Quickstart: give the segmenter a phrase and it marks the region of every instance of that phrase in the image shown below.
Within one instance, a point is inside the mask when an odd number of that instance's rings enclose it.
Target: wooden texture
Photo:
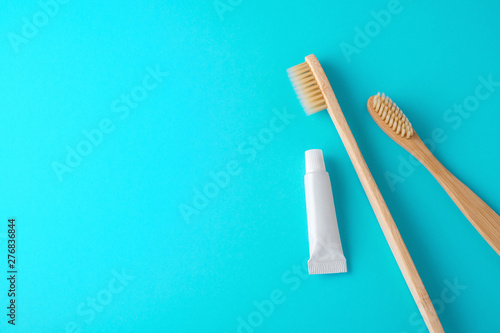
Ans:
[[[430,332],[444,332],[438,317],[426,290],[387,206],[361,153],[344,116],[329,82],[320,64],[314,55],[310,55],[306,57],[306,61],[309,65],[324,96],[328,111],[346,149],[377,218],[387,241],[403,275],[413,297]]]
[[[372,105],[373,96],[368,100],[367,107],[372,117],[382,130],[391,138],[410,153],[426,167],[441,185],[469,221],[496,252],[500,255],[500,217],[482,200],[443,166],[429,150],[417,134],[415,130],[411,137],[407,139],[395,134],[393,130],[388,127],[374,111]]]

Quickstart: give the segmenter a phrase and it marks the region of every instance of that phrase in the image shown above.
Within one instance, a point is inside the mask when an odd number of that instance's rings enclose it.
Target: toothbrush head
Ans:
[[[295,91],[298,96],[299,100],[307,115],[309,115],[323,110],[327,108],[327,106],[323,93],[311,68],[311,67],[307,61],[318,61],[314,55],[311,55],[306,58],[306,62],[300,64],[290,68],[287,71]]]
[[[411,124],[408,119],[395,103],[387,96],[383,92],[382,95],[378,94],[369,98],[367,105],[367,107],[375,121],[376,121],[381,128],[389,134],[390,131],[398,137],[406,139],[410,139],[415,132]]]

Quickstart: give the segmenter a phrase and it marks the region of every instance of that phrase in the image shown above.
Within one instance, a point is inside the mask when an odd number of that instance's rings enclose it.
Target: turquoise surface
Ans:
[[[366,99],[381,90],[395,100],[444,165],[499,213],[500,33],[498,1],[264,1],[260,0],[180,1],[7,1],[0,3],[0,65],[1,183],[0,228],[1,332],[426,332],[424,325],[338,135],[326,112],[306,117],[285,74],[287,68],[303,62],[306,55],[314,53],[324,67],[357,142],[390,209],[447,332],[498,332],[500,328],[500,259],[456,207],[432,176],[378,128],[366,111]],[[322,148],[331,179],[348,274],[307,276],[308,246],[304,186],[304,150]],[[8,218],[16,218],[16,326],[8,324],[7,223]]]

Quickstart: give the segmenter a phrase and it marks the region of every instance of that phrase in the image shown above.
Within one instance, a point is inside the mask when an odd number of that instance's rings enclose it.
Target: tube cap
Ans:
[[[305,155],[306,173],[322,171],[326,171],[322,150],[318,149],[317,149],[306,150]]]

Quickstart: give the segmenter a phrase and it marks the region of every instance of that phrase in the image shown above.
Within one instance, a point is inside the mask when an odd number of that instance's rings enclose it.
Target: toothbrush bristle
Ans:
[[[323,110],[327,108],[327,106],[322,93],[310,68],[307,62],[305,62],[288,69],[287,72],[296,93],[307,115],[309,115]]]
[[[411,124],[407,118],[404,114],[394,102],[387,96],[383,92],[382,95],[379,93],[373,97],[372,104],[373,109],[384,122],[398,135],[404,138],[409,139],[413,135],[414,131]]]

